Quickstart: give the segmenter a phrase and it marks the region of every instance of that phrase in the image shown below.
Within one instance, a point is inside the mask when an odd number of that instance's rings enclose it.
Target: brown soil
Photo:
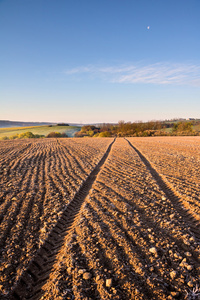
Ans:
[[[82,140],[74,139],[46,139],[44,140],[24,140],[6,141],[0,143],[0,228],[0,290],[2,294],[6,294],[19,278],[31,259],[47,237],[51,229],[56,223],[62,211],[71,200],[82,183],[88,176],[105,152],[110,142],[108,139],[99,139],[96,141],[86,139]]]
[[[165,179],[181,198],[183,206],[200,222],[200,178],[199,174],[200,152],[200,137],[173,137],[157,138],[159,137],[145,140],[144,138],[134,139],[132,138],[128,139],[143,153],[156,169],[161,176]]]
[[[1,194],[1,272],[1,295],[7,299],[142,299],[200,299],[200,244],[199,225],[199,208],[198,167],[200,140],[197,136],[193,138],[140,138],[118,139],[112,144],[113,139],[75,139],[2,142],[0,158],[3,164],[1,172],[2,183]],[[184,204],[191,199],[186,211]],[[173,170],[175,160],[178,166]],[[190,176],[186,175],[187,167]]]

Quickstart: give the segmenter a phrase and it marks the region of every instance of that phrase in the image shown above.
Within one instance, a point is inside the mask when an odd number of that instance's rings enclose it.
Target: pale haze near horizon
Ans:
[[[54,0],[0,0],[0,101],[1,105],[0,114],[0,120],[88,123],[146,120],[158,120],[176,118],[200,118],[200,17],[200,4],[199,0],[155,1],[143,0],[139,1],[79,0],[68,1]]]

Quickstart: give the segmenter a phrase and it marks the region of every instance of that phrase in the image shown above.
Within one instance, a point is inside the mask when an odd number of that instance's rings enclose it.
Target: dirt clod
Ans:
[[[111,279],[106,279],[106,287],[110,288],[112,285],[112,279],[110,278]]]
[[[83,279],[88,280],[92,277],[92,274],[88,272],[84,272],[86,273],[83,273]]]

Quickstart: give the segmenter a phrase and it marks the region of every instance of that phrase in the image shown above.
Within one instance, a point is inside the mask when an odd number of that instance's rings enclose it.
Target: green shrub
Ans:
[[[174,123],[173,125],[172,132],[180,132],[181,134],[182,135],[184,134],[181,132],[186,132],[191,133],[193,131],[192,124],[191,122],[177,122],[179,123]]]
[[[12,140],[13,139],[17,139],[18,137],[17,133],[16,135],[13,135],[8,138]]]
[[[56,138],[54,137],[58,138],[56,137],[61,137],[61,134],[58,132],[51,132],[45,137],[50,138]]]
[[[66,133],[55,132],[51,132],[45,137],[50,138],[55,138],[64,137],[68,137]]]
[[[107,131],[103,131],[105,132],[100,132],[99,135],[99,137],[110,137],[111,135],[111,133]]]
[[[9,139],[18,139],[33,138],[40,138],[45,136],[43,135],[36,134],[35,136],[32,132],[31,132],[22,132],[22,133],[10,136]]]
[[[87,135],[91,137],[94,135],[94,131],[92,130],[90,130],[86,132]]]
[[[35,138],[34,134],[31,132],[27,132],[19,134],[18,133],[18,137],[19,139],[26,138]]]
[[[97,133],[92,137],[98,137],[99,135],[99,133]]]
[[[46,136],[44,135],[35,134],[34,137],[37,138],[44,138]]]

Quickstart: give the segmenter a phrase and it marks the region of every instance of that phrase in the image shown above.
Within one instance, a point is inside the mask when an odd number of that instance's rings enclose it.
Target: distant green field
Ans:
[[[10,137],[10,136],[18,134],[27,132],[28,131],[33,133],[34,134],[45,135],[45,136],[49,134],[51,132],[55,132],[66,133],[69,137],[73,137],[76,132],[79,131],[80,131],[81,128],[77,126],[58,126],[54,125],[50,127],[45,125],[46,126],[42,126],[24,127],[6,128],[0,128],[0,139],[5,136]]]
[[[162,130],[167,133],[171,133],[172,132],[172,128],[166,128]]]
[[[193,131],[196,132],[200,132],[200,125],[196,125],[192,126]],[[164,129],[164,131],[168,133],[172,133],[172,128],[168,128]]]
[[[196,125],[194,125],[193,128],[195,131],[200,132],[200,124]]]

